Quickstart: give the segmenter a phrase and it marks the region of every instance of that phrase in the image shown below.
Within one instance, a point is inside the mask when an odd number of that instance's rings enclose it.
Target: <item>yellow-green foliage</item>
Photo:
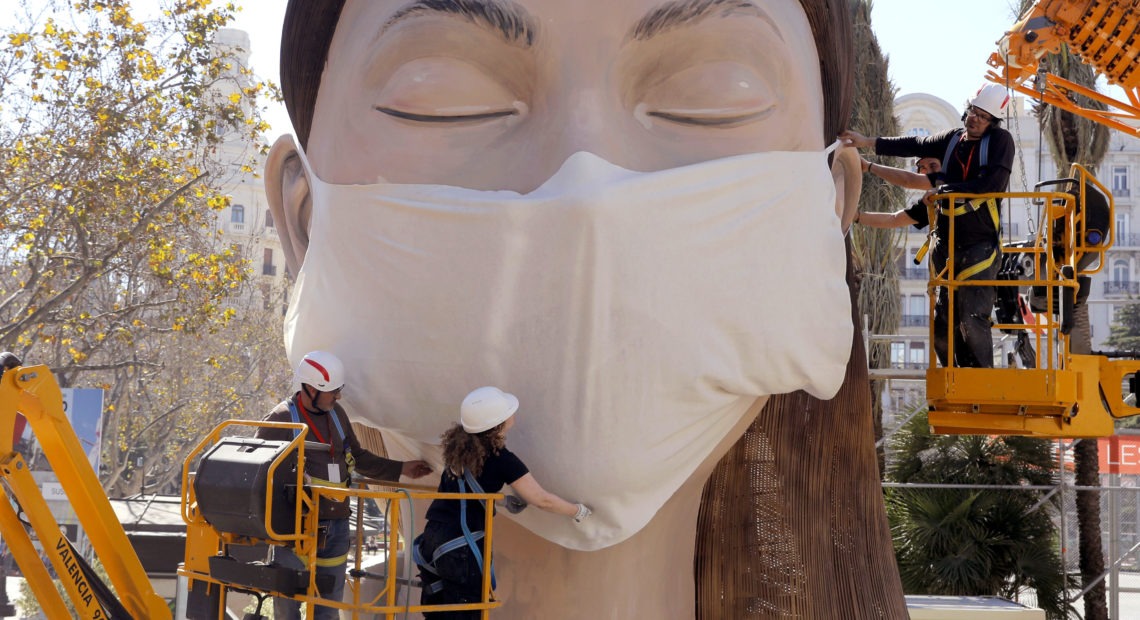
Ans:
[[[254,279],[247,253],[219,237],[217,214],[231,204],[224,187],[259,166],[255,160],[262,150],[261,101],[276,89],[256,80],[229,49],[212,45],[216,33],[233,19],[233,4],[203,0],[158,0],[161,12],[143,17],[127,0],[20,0],[5,8],[23,13],[8,32],[0,32],[0,349],[16,351],[27,362],[49,364],[64,386],[105,387],[104,482],[123,491],[141,489],[143,475],[130,470],[142,466],[149,486],[171,490],[185,449],[220,418],[264,414],[266,400],[281,397],[280,305],[248,304]],[[279,302],[284,294],[277,289],[264,295]]]

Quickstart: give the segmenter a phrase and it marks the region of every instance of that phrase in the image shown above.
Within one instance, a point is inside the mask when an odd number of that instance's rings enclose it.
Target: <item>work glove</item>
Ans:
[[[576,523],[580,523],[591,515],[592,511],[585,505],[581,503],[576,504],[577,508],[577,512],[573,518]]]
[[[517,514],[524,510],[529,504],[522,498],[515,495],[508,494],[504,496],[503,503],[504,508],[511,514]]]

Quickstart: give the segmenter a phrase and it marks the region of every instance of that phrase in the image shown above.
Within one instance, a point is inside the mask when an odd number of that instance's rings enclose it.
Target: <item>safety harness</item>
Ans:
[[[467,499],[460,498],[460,522],[463,535],[450,540],[440,545],[434,550],[431,560],[427,561],[422,554],[420,547],[422,540],[422,534],[414,540],[412,548],[415,563],[439,579],[422,585],[424,591],[431,595],[440,592],[445,585],[440,577],[436,563],[439,558],[448,553],[466,545],[470,548],[481,573],[483,569],[483,556],[476,542],[485,537],[485,531],[472,532],[469,528],[466,517]],[[474,493],[482,494],[484,491],[469,469],[465,469],[463,476],[457,479],[461,494],[466,494],[468,485]],[[492,562],[491,575],[491,589],[494,590],[497,586]],[[486,514],[487,506],[485,500],[478,500]]]
[[[977,198],[955,206],[936,206],[937,213],[944,216],[960,217],[986,207],[993,222],[995,234],[1000,237],[1000,215],[996,198]],[[968,266],[956,275],[956,279],[967,279],[989,268],[997,258],[999,252],[995,249],[988,257],[972,265]],[[926,254],[931,242],[937,231],[937,220],[932,213],[929,218],[930,226],[926,240],[915,256],[915,264],[919,263]],[[951,159],[965,130],[958,130],[952,137],[946,148],[942,162],[942,170],[948,170]],[[980,151],[979,167],[984,168],[988,163],[988,149],[991,135],[988,133],[982,137],[979,145]],[[965,168],[962,174],[967,174]]]
[[[339,482],[334,482],[308,474],[313,485],[321,486],[344,488],[348,487],[354,471],[355,461],[337,414],[334,410],[327,413],[331,418],[341,440],[348,472],[346,480]],[[347,554],[326,558],[317,557],[315,563],[319,567],[328,567],[337,566],[347,561]],[[295,400],[291,398],[287,402],[293,423],[302,423]],[[313,429],[318,435],[318,439],[324,441],[314,427],[306,422],[306,425]],[[294,439],[300,435],[301,430],[294,428]],[[332,437],[329,438],[330,450],[332,443]]]

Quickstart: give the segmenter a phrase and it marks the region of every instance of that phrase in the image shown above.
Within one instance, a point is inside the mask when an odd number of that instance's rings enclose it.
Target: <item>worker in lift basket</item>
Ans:
[[[937,203],[937,216],[933,231],[934,243],[932,258],[936,273],[947,266],[951,206],[937,196],[947,193],[994,193],[1007,191],[1015,149],[1012,136],[1000,126],[1000,117],[1010,100],[1005,87],[988,83],[970,100],[962,118],[964,127],[929,136],[867,137],[855,131],[844,131],[839,137],[845,144],[859,148],[873,148],[878,155],[940,158],[945,183],[927,190],[923,198],[926,205]],[[995,280],[1000,266],[1000,198],[953,205],[955,250],[954,276],[956,280]],[[994,287],[962,286],[955,292],[955,365],[961,367],[993,367],[993,350],[990,318],[996,294]],[[935,350],[941,364],[948,367],[948,303],[947,290],[939,288],[935,302],[934,325]],[[861,214],[858,220],[860,224],[888,226],[890,214]],[[912,208],[905,213],[920,228],[930,225],[926,208]]]
[[[304,423],[308,428],[308,438],[329,445],[329,450],[306,450],[306,474],[311,483],[346,488],[354,471],[375,479],[396,481],[401,477],[420,478],[432,472],[430,466],[422,460],[402,462],[375,455],[361,447],[344,410],[338,403],[345,385],[343,364],[335,355],[322,351],[313,351],[306,354],[296,368],[294,382],[297,390],[291,397],[279,404],[263,420],[267,422],[285,422]],[[323,598],[340,602],[343,594],[347,556],[351,544],[349,528],[350,507],[347,499],[341,501],[321,500],[319,508],[319,539],[317,555],[317,574],[332,575],[332,586],[319,590]],[[300,601],[278,597],[274,602],[274,619],[291,620],[300,618]],[[272,551],[274,563],[300,570],[304,569],[304,562],[288,547],[275,546]],[[291,440],[301,431],[284,428],[260,427],[256,436],[268,440]],[[315,620],[335,620],[340,617],[337,608],[316,605]]]
[[[591,515],[591,510],[583,504],[570,502],[543,489],[522,461],[505,446],[506,434],[513,426],[520,401],[514,396],[496,387],[488,386],[471,391],[460,406],[460,420],[441,436],[445,467],[437,490],[442,493],[497,493],[507,483],[521,498],[508,496],[507,509],[514,513],[531,504],[544,511],[571,517],[578,524]],[[414,541],[413,550],[422,580],[421,604],[427,605],[472,603],[481,601],[483,564],[480,540],[483,536],[486,518],[484,501],[435,499],[426,513],[427,522],[423,534]],[[435,620],[460,620],[481,618],[481,611],[424,613],[425,617]]]

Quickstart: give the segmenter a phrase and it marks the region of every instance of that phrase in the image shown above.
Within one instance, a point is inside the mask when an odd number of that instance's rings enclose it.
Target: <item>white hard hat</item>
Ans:
[[[1004,113],[1005,109],[1010,101],[1010,97],[1006,88],[1000,85],[992,83],[987,83],[981,87],[972,100],[969,101],[969,105],[979,108],[985,111],[995,118],[1000,118]]]
[[[460,414],[460,420],[465,431],[473,434],[483,432],[501,424],[513,415],[518,410],[519,402],[514,395],[507,393],[496,387],[486,386],[477,389],[469,393],[462,402]]]
[[[324,351],[313,351],[306,354],[296,368],[294,379],[294,384],[307,384],[322,392],[334,391],[344,386],[345,381],[343,364],[334,354]]]

